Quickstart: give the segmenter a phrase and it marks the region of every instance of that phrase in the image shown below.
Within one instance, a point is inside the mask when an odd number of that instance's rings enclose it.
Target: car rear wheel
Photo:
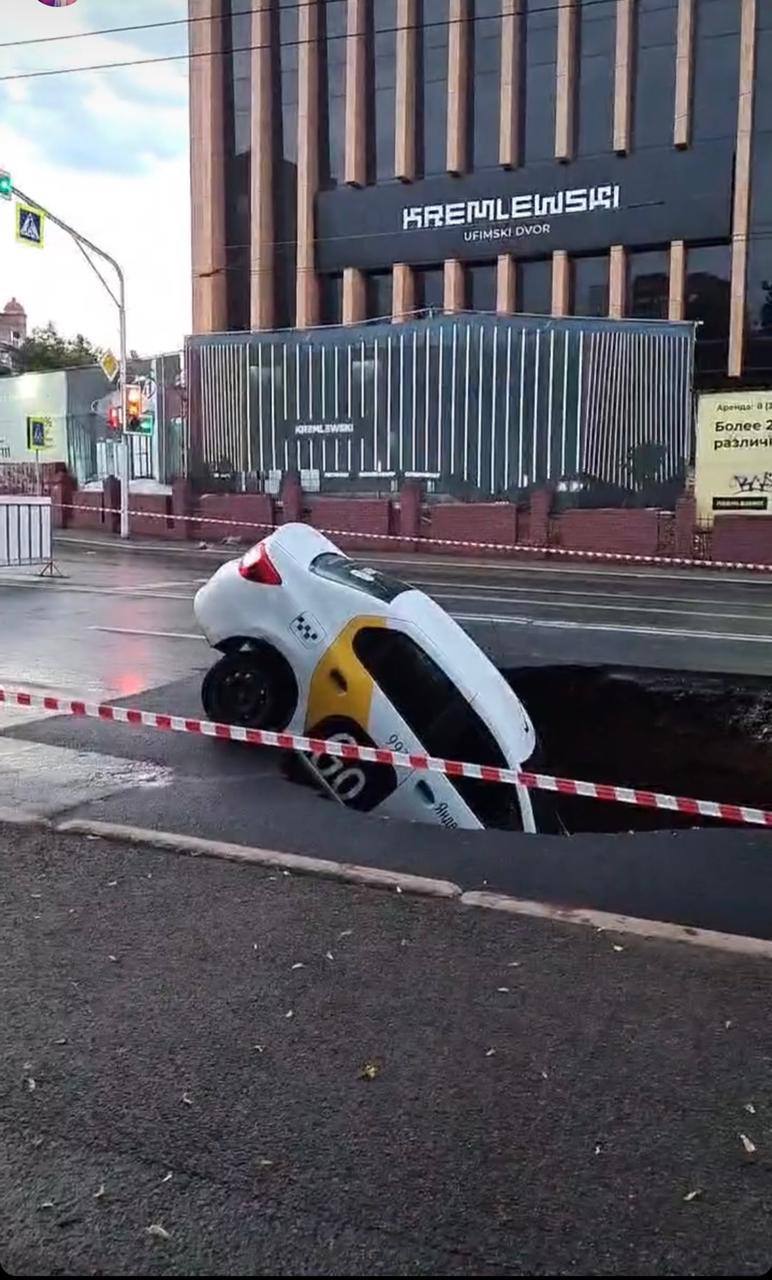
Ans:
[[[266,647],[262,649],[246,649],[228,653],[209,670],[202,683],[202,700],[207,717],[214,721],[256,729],[283,730],[290,721],[297,703],[297,686],[294,675],[285,660],[275,651]]]

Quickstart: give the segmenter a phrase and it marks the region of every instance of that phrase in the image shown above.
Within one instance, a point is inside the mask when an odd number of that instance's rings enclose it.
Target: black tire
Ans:
[[[204,678],[201,694],[206,717],[211,720],[250,728],[280,731],[286,728],[296,708],[298,693],[295,677],[286,661],[274,650],[266,646],[262,648],[245,649],[228,653],[211,668]]]

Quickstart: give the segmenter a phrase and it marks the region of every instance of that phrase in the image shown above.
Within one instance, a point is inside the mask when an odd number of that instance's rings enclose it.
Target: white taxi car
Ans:
[[[195,617],[209,643],[224,654],[203,679],[202,698],[207,716],[215,721],[302,734],[489,765],[521,767],[535,751],[535,734],[530,719],[514,692],[469,636],[427,594],[345,555],[321,533],[304,524],[287,524],[263,539],[241,557],[220,567],[194,598]],[[451,828],[505,827],[535,831],[531,794],[525,788],[323,756],[309,758],[316,777],[344,804],[359,810]]]

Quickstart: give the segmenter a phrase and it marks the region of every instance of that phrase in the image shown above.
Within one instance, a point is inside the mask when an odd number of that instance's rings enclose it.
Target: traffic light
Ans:
[[[10,173],[4,170],[0,169],[0,198],[7,200],[11,200],[13,192],[12,181]]]
[[[142,415],[142,395],[141,388],[136,385],[131,385],[126,387],[127,415],[127,430],[136,430],[139,426]]]
[[[108,408],[107,417],[107,422],[108,428],[112,431],[119,431],[121,426],[121,413],[119,405],[112,405]]]

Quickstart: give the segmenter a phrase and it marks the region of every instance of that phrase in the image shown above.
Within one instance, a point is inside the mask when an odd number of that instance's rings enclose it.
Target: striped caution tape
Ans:
[[[642,789],[562,778],[544,774],[444,759],[423,754],[404,753],[287,733],[245,728],[197,719],[33,693],[0,687],[0,702],[28,709],[38,709],[134,726],[196,735],[318,755],[326,755],[402,768],[477,779],[486,782],[507,784],[641,807],[667,810],[694,817],[706,817],[733,823],[772,827],[772,812],[746,806],[674,796]]]
[[[762,563],[626,553],[610,550],[596,551],[568,548],[558,546],[435,538],[422,533],[418,535],[377,533],[349,529],[317,528],[318,532],[327,536],[415,546],[419,545],[501,552],[519,555],[531,555],[583,560],[588,561],[656,565],[674,568],[696,568],[748,571],[772,573],[772,563]],[[229,519],[199,514],[183,516],[130,509],[129,517],[156,520],[194,523],[202,525],[271,532],[281,527],[274,523]],[[120,516],[120,508],[97,508],[91,505],[70,503],[58,505],[61,509],[95,514]]]

